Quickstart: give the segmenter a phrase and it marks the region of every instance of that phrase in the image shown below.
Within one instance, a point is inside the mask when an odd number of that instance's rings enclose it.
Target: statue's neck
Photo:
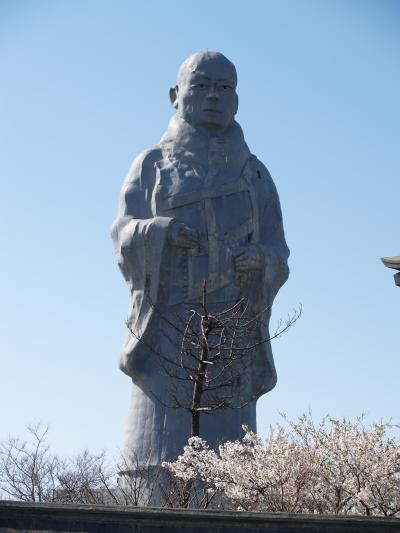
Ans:
[[[222,132],[214,134],[197,129],[192,126],[178,116],[176,114],[171,120],[167,130],[160,141],[160,145],[168,159],[185,161],[189,164],[200,165],[206,170],[217,161],[224,161],[225,172],[234,175],[238,175],[241,171],[251,154],[245,142],[243,134],[239,124],[233,122],[229,128]]]
[[[185,121],[179,115],[175,115],[171,120],[167,130],[160,141],[162,148],[176,152],[189,152],[194,155],[211,151],[225,152],[231,154],[235,152],[239,155],[241,153],[247,157],[250,155],[240,126],[237,122],[233,122],[230,126],[223,131],[214,133],[201,129],[195,128]]]

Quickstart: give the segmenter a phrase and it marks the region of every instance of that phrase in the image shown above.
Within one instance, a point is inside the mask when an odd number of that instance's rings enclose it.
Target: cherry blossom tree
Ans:
[[[220,494],[228,498],[235,509],[253,511],[400,516],[400,441],[388,435],[393,426],[388,423],[375,424],[366,428],[362,417],[353,422],[345,419],[339,420],[327,417],[317,425],[308,413],[294,422],[287,420],[286,427],[280,424],[271,428],[264,442],[246,428],[242,441],[221,443],[217,451],[211,450],[205,441],[198,437],[191,438],[178,461],[163,464],[179,478],[186,481],[195,480],[202,482],[209,493]]]
[[[252,511],[372,515],[400,517],[400,440],[396,434],[399,428],[388,423],[379,423],[366,427],[362,417],[354,421],[338,420],[328,417],[316,424],[309,413],[296,420],[270,427],[267,438],[263,440],[247,429],[241,441],[223,443],[214,451],[199,437],[192,437],[176,462],[162,464],[174,479],[159,478],[157,488],[161,493],[160,505],[170,507],[209,507]],[[131,485],[119,486],[116,482],[121,463],[110,463],[103,452],[96,455],[85,451],[74,457],[63,459],[53,454],[47,440],[48,427],[37,425],[28,427],[28,440],[12,437],[0,444],[0,497],[26,501],[130,505],[143,504],[143,494],[147,494],[148,476],[145,467]]]

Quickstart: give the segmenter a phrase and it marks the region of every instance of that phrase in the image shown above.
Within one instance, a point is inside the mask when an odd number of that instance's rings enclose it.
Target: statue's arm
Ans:
[[[265,281],[271,288],[275,294],[288,278],[289,270],[287,262],[290,253],[285,239],[280,203],[276,187],[268,170],[260,161],[256,160],[257,170],[257,187],[259,190],[259,241],[258,245],[262,254],[263,266],[265,273]]]
[[[152,315],[152,306],[158,303],[160,269],[171,218],[158,216],[156,209],[152,202],[153,192],[156,182],[156,163],[161,157],[161,151],[157,148],[142,153],[134,161],[122,185],[118,213],[112,227],[112,235],[119,266],[131,292],[131,308],[128,320],[130,330],[120,356],[120,368],[128,375],[135,379],[140,379],[149,354],[144,343],[138,341],[139,337],[142,341],[147,333],[151,335],[152,329],[149,325]]]
[[[114,243],[119,265],[126,280],[138,288],[143,285],[145,273],[144,269],[143,258],[151,246],[150,242],[156,233],[160,234],[159,242],[165,240],[166,230],[171,221],[170,218],[157,216],[157,213],[153,212],[151,200],[156,178],[155,164],[161,157],[160,150],[156,148],[144,152],[135,159],[122,186],[117,217],[113,223],[111,232]]]

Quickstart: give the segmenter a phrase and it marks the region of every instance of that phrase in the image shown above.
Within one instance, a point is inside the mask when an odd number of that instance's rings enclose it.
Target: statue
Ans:
[[[140,154],[134,161],[122,186],[118,215],[113,225],[112,233],[119,265],[130,290],[132,302],[128,323],[131,330],[121,353],[120,367],[134,382],[125,445],[126,456],[133,452],[138,460],[154,466],[177,458],[191,433],[187,412],[169,407],[162,399],[167,394],[168,380],[160,371],[150,346],[161,352],[174,350],[174,328],[161,318],[183,316],[189,308],[201,302],[203,284],[206,280],[209,305],[216,310],[245,296],[255,311],[268,308],[288,276],[287,260],[289,251],[285,243],[279,199],[268,169],[247,148],[240,125],[234,120],[238,105],[236,68],[226,57],[216,51],[191,55],[180,67],[176,86],[170,89],[170,100],[176,111],[158,145]],[[276,383],[276,375],[270,343],[260,345],[252,358],[249,372],[250,402],[242,409],[218,411],[212,416],[203,417],[201,436],[212,446],[223,440],[238,440],[243,434],[242,423],[256,431],[256,402],[258,397],[272,389]],[[268,336],[268,323],[259,334]]]

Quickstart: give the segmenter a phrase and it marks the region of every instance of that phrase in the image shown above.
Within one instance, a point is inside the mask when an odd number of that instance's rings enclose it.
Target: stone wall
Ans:
[[[400,533],[400,518],[341,517],[277,514],[204,511],[169,509],[114,507],[82,505],[31,504],[3,501],[0,505],[0,533],[7,533],[140,533],[213,533],[244,532],[259,533],[263,532],[276,533]]]

